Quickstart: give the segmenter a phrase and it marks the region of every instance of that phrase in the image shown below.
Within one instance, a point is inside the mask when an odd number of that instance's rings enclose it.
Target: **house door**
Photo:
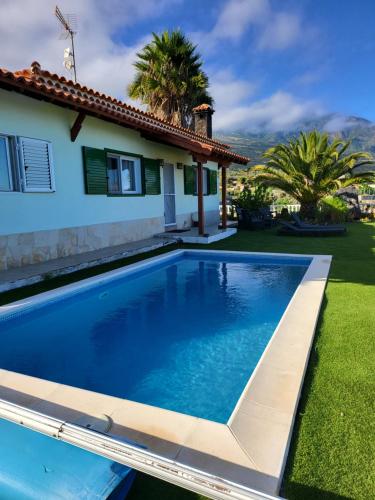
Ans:
[[[174,166],[170,164],[164,164],[163,169],[164,198],[164,206],[165,226],[175,225],[176,223],[175,192]]]

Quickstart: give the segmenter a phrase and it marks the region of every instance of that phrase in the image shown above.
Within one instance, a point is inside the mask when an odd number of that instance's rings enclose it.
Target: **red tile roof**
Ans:
[[[193,108],[193,112],[197,112],[210,110],[213,111],[213,108],[208,104],[204,104],[206,103],[202,104]]]
[[[110,96],[104,94],[60,76],[41,69],[39,63],[33,62],[30,69],[13,72],[0,68],[0,87],[20,92],[34,98],[46,100],[54,104],[66,107],[130,128],[134,128],[150,139],[172,145],[186,150],[199,157],[225,164],[231,162],[247,164],[250,160],[246,157],[237,154],[231,151],[228,145],[194,132],[189,129],[174,125],[151,114],[140,110]]]

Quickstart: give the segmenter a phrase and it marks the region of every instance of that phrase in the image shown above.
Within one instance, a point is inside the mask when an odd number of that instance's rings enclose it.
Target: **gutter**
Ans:
[[[0,398],[0,417],[51,437],[76,446],[165,481],[206,496],[214,500],[282,500],[281,497],[272,496],[223,479],[161,456],[123,440],[118,437],[105,434],[49,416],[9,402]]]

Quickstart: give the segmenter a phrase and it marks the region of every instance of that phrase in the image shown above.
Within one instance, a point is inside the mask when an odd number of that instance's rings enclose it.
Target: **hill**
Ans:
[[[354,116],[345,116],[337,114],[329,114],[319,118],[305,121],[300,123],[290,130],[273,132],[265,131],[254,132],[236,131],[224,133],[216,133],[215,137],[228,144],[237,152],[251,158],[251,165],[259,164],[263,162],[262,155],[266,149],[280,143],[285,143],[290,138],[297,135],[301,130],[306,131],[314,129],[327,132],[333,136],[338,135],[344,139],[352,141],[351,148],[352,152],[361,150],[369,152],[375,157],[375,124],[365,119]],[[242,167],[233,165],[233,169]]]

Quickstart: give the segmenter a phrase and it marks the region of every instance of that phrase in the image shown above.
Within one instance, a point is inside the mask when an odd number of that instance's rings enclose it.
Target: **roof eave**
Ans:
[[[21,76],[14,77],[14,73],[8,72],[9,76],[0,72],[0,87],[8,90],[12,90],[30,97],[44,100],[53,104],[79,112],[83,112],[88,115],[122,126],[140,131],[145,131],[157,141],[161,139],[168,144],[196,154],[203,154],[208,160],[220,162],[231,162],[246,165],[250,160],[225,149],[218,148],[213,145],[203,144],[192,139],[186,139],[169,131],[167,132],[150,122],[145,122],[135,116],[132,117],[121,115],[115,111],[111,111],[107,109],[101,109],[103,106],[83,104],[79,98],[69,97],[62,92],[50,91],[46,89],[44,85],[28,80]]]

